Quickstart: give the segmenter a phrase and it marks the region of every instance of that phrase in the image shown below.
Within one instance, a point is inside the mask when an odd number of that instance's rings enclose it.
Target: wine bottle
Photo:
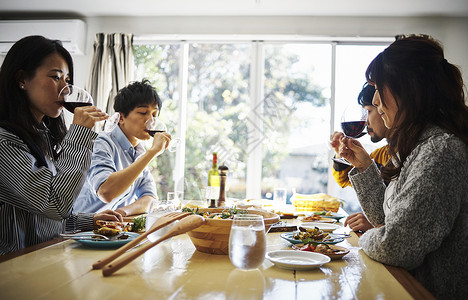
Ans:
[[[209,205],[210,209],[211,208],[217,207],[217,203],[216,203],[218,199],[220,190],[220,179],[217,164],[217,153],[213,151],[213,155],[212,168],[209,170],[208,175],[208,181],[207,198]]]

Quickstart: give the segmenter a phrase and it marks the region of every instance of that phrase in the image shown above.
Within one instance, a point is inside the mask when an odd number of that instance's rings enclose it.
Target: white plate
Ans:
[[[291,270],[305,270],[317,268],[331,261],[331,258],[323,254],[312,252],[301,251],[283,250],[277,250],[266,253],[266,258],[276,265],[278,267]]]
[[[308,223],[303,223],[299,226],[306,229],[312,229],[316,227],[323,231],[324,232],[332,232],[337,229],[341,228],[342,226],[334,224],[321,223],[317,222],[306,222]]]

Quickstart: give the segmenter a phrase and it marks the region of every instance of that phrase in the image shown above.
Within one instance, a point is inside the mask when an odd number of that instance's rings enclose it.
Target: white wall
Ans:
[[[89,71],[95,34],[99,32],[111,33],[116,32],[134,33],[138,35],[145,34],[284,34],[341,37],[391,37],[403,33],[424,33],[429,34],[441,41],[445,48],[447,59],[462,68],[465,83],[468,83],[468,18],[428,18],[384,17],[372,18],[350,17],[91,17],[85,19],[88,29],[86,51],[86,56],[75,56],[76,74],[76,84],[84,86]]]

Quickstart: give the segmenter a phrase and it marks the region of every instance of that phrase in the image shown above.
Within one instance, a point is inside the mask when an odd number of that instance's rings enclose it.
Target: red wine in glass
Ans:
[[[63,87],[59,93],[58,98],[65,108],[72,113],[74,113],[75,108],[80,107],[93,105],[93,100],[91,96],[88,92],[81,88],[69,84]]]
[[[368,117],[367,110],[359,105],[355,104],[347,107],[343,113],[341,120],[341,126],[344,133],[346,137],[354,138],[358,138],[366,134],[363,131],[367,124],[367,119]],[[333,158],[333,161],[341,164],[348,165],[352,165],[346,159],[342,158]]]
[[[366,126],[366,121],[351,121],[349,122],[343,122],[342,121],[341,126],[345,135],[349,137],[357,138],[358,136],[362,136],[361,134]]]
[[[87,106],[91,106],[92,104],[93,103],[77,102],[63,102],[63,105],[69,112],[74,113],[75,108],[80,107]]]
[[[146,130],[146,131],[151,137],[155,137],[153,136],[157,133],[161,133],[166,131],[160,130]]]
[[[152,138],[157,133],[167,132],[167,126],[158,118],[154,117],[147,121],[145,130]],[[180,142],[180,138],[172,138],[168,145],[167,150],[170,152],[175,152],[177,147],[178,146]]]

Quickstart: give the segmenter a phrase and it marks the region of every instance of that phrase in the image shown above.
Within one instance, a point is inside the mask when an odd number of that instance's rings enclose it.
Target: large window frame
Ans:
[[[262,163],[262,148],[254,145],[263,137],[263,121],[259,113],[262,109],[264,94],[264,68],[265,62],[264,45],[274,43],[318,43],[331,45],[331,50],[330,121],[330,134],[339,129],[335,128],[335,121],[336,67],[336,48],[341,45],[388,45],[393,41],[394,37],[375,37],[367,38],[357,37],[349,38],[301,36],[283,35],[185,35],[134,35],[134,45],[151,44],[162,44],[166,43],[179,44],[181,48],[181,54],[179,60],[179,85],[178,114],[179,118],[178,131],[181,140],[185,140],[186,132],[187,97],[189,47],[191,43],[252,43],[250,74],[250,104],[251,112],[250,117],[248,142],[249,154],[247,162],[246,189],[246,198],[261,199]],[[175,167],[173,173],[174,190],[184,190],[185,148],[185,144],[181,143],[176,155]],[[332,164],[329,164],[328,181],[334,181],[331,170]],[[327,194],[335,194],[333,185],[328,184]],[[333,152],[330,148],[329,155],[330,162],[333,156]]]

